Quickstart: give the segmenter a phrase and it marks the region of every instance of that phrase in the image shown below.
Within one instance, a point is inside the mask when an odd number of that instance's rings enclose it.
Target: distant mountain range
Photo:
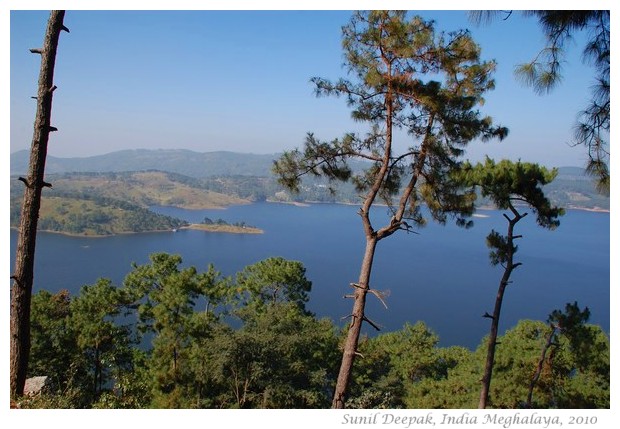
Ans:
[[[63,158],[48,156],[46,162],[46,174],[76,172],[114,172],[158,170],[182,174],[190,177],[201,178],[216,176],[238,175],[251,176],[269,176],[273,161],[278,155],[243,154],[223,151],[203,153],[180,149],[163,149],[155,150],[140,149],[136,150],[124,150],[96,156],[75,158]],[[23,150],[11,154],[10,163],[10,171],[12,175],[24,174],[28,171],[29,150]]]
[[[118,151],[103,155],[79,158],[63,158],[48,156],[46,164],[46,174],[54,174],[88,172],[99,173],[156,170],[180,174],[197,179],[205,179],[211,183],[205,187],[214,191],[252,200],[278,199],[279,191],[271,174],[271,168],[278,155],[246,154],[222,151],[201,153],[183,149],[157,150],[138,149]],[[554,203],[567,208],[610,209],[609,198],[597,193],[592,179],[586,175],[584,169],[577,167],[560,167],[558,176],[545,190]],[[329,195],[324,189],[326,185],[310,180],[308,189],[296,198],[308,200],[330,202]],[[11,175],[24,175],[27,171],[30,151],[24,150],[11,154],[10,169]],[[335,200],[349,202],[356,197],[353,191],[345,188],[345,194]],[[224,177],[229,177],[225,182],[218,178]],[[355,171],[360,165],[351,165]]]

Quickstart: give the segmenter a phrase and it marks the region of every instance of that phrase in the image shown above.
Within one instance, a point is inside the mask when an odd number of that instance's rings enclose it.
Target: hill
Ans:
[[[205,189],[200,181],[181,175],[158,171],[142,171],[140,172],[106,173],[76,173],[54,174],[47,175],[45,179],[53,184],[53,188],[45,191],[45,197],[69,197],[82,198],[91,200],[100,199],[118,200],[131,203],[144,208],[155,205],[180,207],[190,209],[206,209],[223,208],[231,205],[248,203],[248,200]],[[11,184],[11,196],[21,195],[20,183],[12,179]]]
[[[39,217],[38,229],[41,230],[81,236],[103,236],[126,233],[161,231],[169,231],[188,226],[187,222],[179,219],[154,213],[149,210],[130,203],[126,203],[116,200],[88,199],[66,196],[62,197],[53,196],[42,199]],[[10,219],[11,227],[17,227],[19,222],[21,200],[12,198],[11,203]]]
[[[40,213],[39,228],[44,230],[83,235],[107,235],[120,233],[171,230],[188,225],[179,219],[153,213],[147,208],[154,205],[173,206],[195,209],[205,209],[222,208],[232,204],[243,204],[249,201],[237,197],[229,196],[202,188],[196,179],[171,173],[152,171],[140,172],[110,173],[71,173],[46,176],[54,187],[45,190]],[[14,177],[11,183],[10,219],[12,228],[17,226],[19,220],[22,190],[20,182]]]
[[[114,152],[104,155],[82,158],[65,158],[49,157],[45,167],[47,175],[72,172],[102,173],[159,170],[167,172],[169,181],[175,172],[175,186],[147,175],[156,182],[149,184],[147,179],[141,181],[143,189],[132,187],[131,195],[127,195],[126,184],[98,183],[98,190],[110,185],[107,195],[136,201],[143,205],[177,205],[190,208],[208,207],[194,193],[196,188],[207,190],[238,199],[217,201],[215,194],[211,194],[211,201],[222,206],[239,203],[239,200],[250,201],[305,201],[357,203],[359,199],[355,188],[350,185],[339,185],[336,194],[329,191],[327,182],[308,177],[304,179],[301,195],[292,195],[285,191],[276,182],[270,171],[275,155],[244,154],[229,152],[208,152],[202,153],[186,150],[147,150],[141,149]],[[610,210],[610,198],[597,193],[592,179],[580,167],[560,167],[558,177],[545,189],[554,203],[563,207]],[[24,174],[28,161],[28,150],[11,154],[11,174]],[[352,164],[354,172],[366,165],[358,161]],[[195,190],[180,187],[180,182]],[[78,187],[78,180],[74,177],[76,183],[67,186]],[[95,185],[90,183],[83,186],[89,189]],[[158,187],[159,191],[154,191],[153,186]],[[189,206],[190,202],[195,202],[195,206]]]
[[[178,173],[188,176],[198,178],[228,175],[265,176],[269,175],[272,164],[277,155],[243,154],[223,151],[203,153],[180,149],[166,150],[162,149],[154,150],[139,149],[137,150],[124,150],[96,156],[77,158],[63,158],[48,156],[46,162],[46,170],[47,174],[77,172],[114,172],[156,170]],[[12,175],[22,175],[27,172],[29,157],[29,150],[23,150],[11,154],[10,163],[10,171]]]
[[[558,174],[554,181],[547,185],[544,189],[549,199],[555,204],[565,208],[578,208],[610,210],[610,197],[601,195],[597,192],[594,182],[584,169],[577,167],[562,167],[558,169]]]

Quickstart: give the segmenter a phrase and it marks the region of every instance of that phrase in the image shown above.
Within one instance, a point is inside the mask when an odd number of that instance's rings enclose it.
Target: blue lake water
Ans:
[[[86,238],[44,233],[38,235],[35,274],[35,290],[46,289],[53,292],[64,288],[76,293],[82,285],[94,283],[100,277],[109,278],[119,286],[133,263],[144,264],[152,252],[167,252],[181,255],[185,265],[205,270],[211,262],[223,275],[232,275],[246,266],[272,256],[303,261],[313,285],[308,308],[320,317],[328,317],[341,326],[341,317],[350,314],[352,302],[342,297],[351,291],[349,284],[357,281],[364,248],[364,239],[357,207],[332,204],[319,204],[302,207],[280,204],[258,203],[221,210],[189,210],[167,207],[153,208],[159,212],[199,223],[206,217],[213,219],[222,218],[231,223],[242,221],[263,229],[266,233],[259,235],[208,233],[196,230],[122,235],[103,238]],[[501,211],[479,211],[486,217],[474,218],[475,227],[466,231],[451,224],[441,226],[431,222],[417,234],[398,233],[379,243],[372,275],[371,287],[389,292],[386,309],[374,296],[369,295],[368,317],[387,331],[398,329],[405,323],[422,320],[439,335],[441,345],[460,345],[475,348],[488,331],[490,321],[480,316],[492,310],[502,269],[490,265],[484,237],[494,228],[503,233],[507,227]],[[533,215],[525,218],[517,226],[516,233],[523,234],[515,260],[524,264],[515,270],[504,300],[500,330],[508,329],[524,318],[545,320],[551,311],[574,301],[591,309],[591,322],[600,325],[608,333],[610,328],[610,217],[608,213],[568,211],[557,230],[549,231],[537,226]],[[16,232],[11,230],[11,271],[14,267]],[[386,208],[375,208],[376,219],[387,220]],[[368,334],[375,331],[368,326]]]

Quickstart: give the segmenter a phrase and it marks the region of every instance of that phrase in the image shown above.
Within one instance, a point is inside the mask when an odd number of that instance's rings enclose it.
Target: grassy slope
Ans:
[[[174,206],[192,209],[204,209],[223,208],[229,205],[246,203],[249,201],[199,188],[189,180],[185,181],[163,172],[139,172],[116,174],[67,174],[48,178],[53,184],[53,189],[45,189],[40,214],[39,229],[79,235],[100,236],[121,233],[169,230],[185,226],[185,222],[150,212],[147,207],[153,205]],[[19,182],[11,180],[11,226],[16,228],[19,218],[19,207],[21,200]]]
[[[80,174],[62,175],[55,179],[53,183],[54,189],[60,192],[83,193],[130,202],[145,207],[154,205],[173,206],[190,209],[208,209],[223,208],[231,205],[248,203],[247,200],[210,191],[176,180],[165,172],[136,172],[135,173],[86,175]]]
[[[80,236],[105,236],[122,233],[128,233],[172,230],[186,225],[187,223],[179,219],[157,214],[141,207],[124,204],[122,208],[112,204],[102,204],[95,201],[76,198],[51,196],[42,199],[41,207],[39,215],[39,229],[42,230]],[[19,216],[19,200],[13,198],[11,209],[11,227],[17,227]]]

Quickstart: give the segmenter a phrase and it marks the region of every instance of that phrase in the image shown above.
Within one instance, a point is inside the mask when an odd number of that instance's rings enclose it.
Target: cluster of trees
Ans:
[[[208,217],[205,217],[202,223],[206,225],[218,225],[223,226],[230,225],[241,228],[254,228],[253,226],[249,225],[244,221],[235,222],[231,224],[225,220],[221,218],[214,220]]]
[[[30,376],[47,375],[52,382],[50,392],[22,401],[24,407],[169,408],[329,408],[338,371],[339,350],[346,334],[329,319],[318,319],[305,308],[311,288],[302,263],[274,257],[249,266],[233,277],[223,277],[211,266],[203,273],[192,267],[183,268],[181,256],[160,253],[151,255],[149,264],[135,265],[120,287],[103,278],[85,287],[73,298],[65,290],[54,294],[43,290],[33,296]],[[493,407],[524,407],[535,375],[531,407],[609,407],[609,341],[600,328],[585,324],[588,314],[571,325],[561,322],[572,314],[584,315],[574,303],[564,311],[554,311],[549,323],[525,320],[501,337],[491,398]],[[422,321],[393,332],[360,339],[359,352],[363,357],[353,371],[349,407],[424,408],[473,408],[477,403],[486,350],[485,339],[475,352],[458,346],[438,347],[439,339]],[[540,359],[542,349],[548,350]]]

